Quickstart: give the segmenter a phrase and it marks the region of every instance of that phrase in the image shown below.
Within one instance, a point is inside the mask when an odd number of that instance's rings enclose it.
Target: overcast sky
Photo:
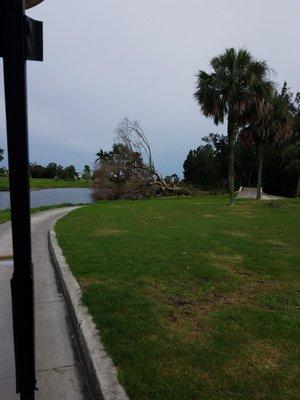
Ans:
[[[45,59],[44,63],[28,62],[30,153],[31,160],[43,164],[53,161],[64,165],[73,164],[80,170],[84,164],[93,164],[95,153],[101,148],[109,150],[113,141],[113,133],[119,121],[126,116],[140,121],[152,146],[157,166],[163,174],[182,173],[182,165],[188,151],[201,143],[201,138],[211,132],[225,133],[226,126],[215,127],[213,122],[201,115],[193,98],[196,70],[209,68],[209,60],[227,47],[247,47],[257,58],[266,60],[278,73],[274,78],[280,86],[286,79],[294,92],[300,91],[300,0],[294,0],[129,0],[47,0],[27,13],[32,17],[44,21],[44,37]],[[3,112],[3,83],[1,78],[1,96],[0,147],[6,148],[5,123]]]

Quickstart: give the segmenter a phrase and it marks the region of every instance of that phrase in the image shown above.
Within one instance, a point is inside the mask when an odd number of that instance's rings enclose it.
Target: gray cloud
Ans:
[[[137,119],[141,122],[152,145],[157,164],[163,173],[182,172],[182,164],[189,149],[198,146],[202,137],[212,131],[221,133],[225,131],[225,126],[216,127],[201,115],[193,99],[195,75],[199,68],[208,68],[209,59],[229,46],[246,47],[258,58],[264,59],[278,72],[274,78],[280,85],[286,79],[294,91],[300,90],[299,62],[300,0],[251,0],[217,0],[212,2],[201,0],[100,0],[79,1],[45,0],[43,4],[30,11],[30,16],[44,21],[45,31],[45,63],[28,63],[30,144],[31,161],[46,163],[53,160],[63,164],[73,163],[80,169],[84,163],[92,163],[94,154],[100,147],[109,149],[112,143],[114,129],[122,117],[127,116]],[[0,146],[5,145],[3,112],[1,115],[1,131]],[[1,86],[1,108],[3,111],[3,90]]]

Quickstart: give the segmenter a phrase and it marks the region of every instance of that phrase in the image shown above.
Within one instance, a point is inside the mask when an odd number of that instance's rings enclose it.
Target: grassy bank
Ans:
[[[32,214],[37,212],[44,211],[49,209],[58,208],[64,207],[73,206],[73,204],[66,203],[64,204],[55,205],[36,207],[37,208],[32,208],[31,211]],[[4,209],[6,210],[0,210],[0,224],[1,224],[10,220],[11,214],[9,209]]]
[[[91,185],[91,183],[87,181],[81,180],[66,180],[46,179],[31,179],[30,182],[30,187],[33,189],[37,189],[60,188],[89,188]],[[0,178],[0,190],[9,190],[9,185],[8,178]]]
[[[296,374],[297,370],[297,344],[299,337],[299,322],[297,290],[297,270],[300,264],[299,245],[300,217],[300,202],[296,200],[283,200],[273,203],[239,200],[235,207],[227,207],[228,197],[180,198],[133,201],[102,202],[76,210],[58,222],[56,228],[59,242],[71,267],[83,290],[83,298],[100,330],[103,341],[119,371],[119,377],[132,400],[209,400],[296,399],[298,395]]]

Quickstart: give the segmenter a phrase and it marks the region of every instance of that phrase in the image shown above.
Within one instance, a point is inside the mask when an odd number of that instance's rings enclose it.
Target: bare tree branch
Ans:
[[[155,183],[159,185],[165,194],[173,192],[175,188],[169,186],[166,182],[160,175],[156,169],[153,160],[151,148],[148,140],[143,130],[138,121],[130,119],[126,117],[121,121],[116,130],[116,137],[115,141],[123,144],[129,148],[131,152],[136,152],[140,154],[140,156],[137,162],[140,168],[140,169],[148,171],[153,177]]]

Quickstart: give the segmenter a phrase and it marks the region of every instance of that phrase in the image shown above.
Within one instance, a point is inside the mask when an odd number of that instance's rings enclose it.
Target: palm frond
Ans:
[[[205,116],[213,118],[216,124],[223,123],[225,118],[228,113],[232,114],[236,123],[241,126],[251,122],[255,115],[256,105],[264,98],[269,96],[274,90],[274,84],[268,79],[271,72],[265,61],[257,61],[253,57],[246,49],[240,49],[228,48],[219,56],[212,58],[210,64],[212,68],[211,74],[201,70],[197,73],[197,84],[194,96],[199,105],[202,112]]]

